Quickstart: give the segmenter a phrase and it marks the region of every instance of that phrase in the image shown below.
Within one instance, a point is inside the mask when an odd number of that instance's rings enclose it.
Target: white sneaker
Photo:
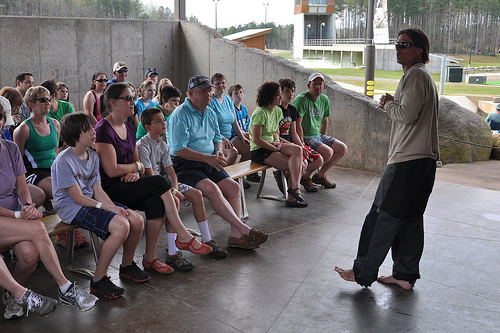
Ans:
[[[83,289],[74,282],[64,294],[59,289],[59,299],[63,305],[70,305],[80,311],[87,311],[91,309],[95,306],[97,301],[100,300],[96,296],[89,293],[83,291]]]

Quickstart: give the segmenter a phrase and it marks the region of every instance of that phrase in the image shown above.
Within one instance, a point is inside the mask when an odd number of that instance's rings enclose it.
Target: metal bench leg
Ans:
[[[247,219],[249,216],[244,189],[243,182],[243,178],[245,177],[241,177],[237,179],[240,186],[241,204],[241,209],[242,209],[240,218],[241,217],[243,219]]]
[[[266,170],[263,170],[262,173],[261,180],[257,194],[257,198],[261,198],[279,201],[283,201],[282,202],[286,200],[286,193],[285,191],[284,197],[282,198],[272,195],[262,195],[262,191],[266,174]],[[284,176],[284,172],[282,172],[282,179],[284,179],[283,185],[285,190],[286,191],[287,187],[286,177]]]
[[[76,267],[73,265],[74,243],[74,238],[75,230],[71,230],[73,231],[68,232],[68,241],[66,257],[65,268],[70,272],[80,274],[87,277],[92,278],[94,277],[95,271],[81,267]],[[89,231],[90,236],[90,240],[94,254],[94,258],[97,266],[98,253],[94,247],[95,242],[93,238],[94,236],[97,241],[97,237],[96,235]],[[96,244],[99,244],[98,240]],[[100,253],[100,246],[99,251]]]
[[[73,230],[66,233],[68,234],[67,241],[66,256],[65,260],[64,267],[72,266],[73,262],[74,248],[75,230]]]

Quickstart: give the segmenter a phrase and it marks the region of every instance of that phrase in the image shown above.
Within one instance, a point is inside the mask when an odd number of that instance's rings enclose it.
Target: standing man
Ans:
[[[20,74],[16,77],[16,89],[21,95],[24,98],[26,91],[31,87],[33,87],[34,83],[33,75],[30,73],[25,72]],[[30,117],[31,113],[26,103],[24,101],[20,108],[21,121],[23,121],[28,118]]]
[[[396,44],[397,62],[402,65],[404,74],[399,83],[395,95],[386,94],[380,98],[380,107],[385,110],[392,121],[388,164],[381,178],[371,210],[366,217],[361,233],[358,250],[353,269],[347,270],[335,267],[335,271],[345,280],[354,281],[363,286],[370,286],[374,280],[384,283],[396,284],[405,289],[412,289],[416,281],[420,278],[419,265],[424,245],[423,215],[434,184],[436,168],[436,161],[439,157],[438,127],[438,96],[435,84],[424,64],[428,62],[430,45],[427,35],[418,27],[412,26],[399,32]],[[382,276],[377,279],[378,270],[390,248],[392,248],[393,274],[389,276]]]
[[[155,86],[155,88],[158,83],[158,72],[156,68],[148,68],[145,72],[145,81],[148,80],[150,80],[154,82]]]
[[[241,201],[239,184],[232,179],[223,168],[227,163],[222,150],[222,137],[219,130],[217,115],[213,109],[208,106],[212,98],[212,90],[213,86],[209,78],[205,76],[197,75],[190,78],[188,85],[188,90],[185,102],[175,109],[169,118],[167,134],[167,141],[170,151],[173,156],[172,162],[178,177],[178,181],[199,189],[209,200],[214,210],[231,225],[231,235],[228,241],[228,246],[246,249],[254,249],[267,240],[268,234],[255,228],[251,229],[241,221]]]
[[[485,120],[490,126],[491,130],[500,130],[500,104],[497,104],[496,108],[496,112],[493,112],[488,115]]]
[[[107,84],[108,86],[111,84],[119,82],[129,82],[125,79],[127,79],[128,73],[128,68],[126,64],[122,61],[119,61],[114,64],[113,69],[114,78],[108,80]]]
[[[299,94],[293,103],[299,114],[296,125],[297,133],[304,143],[320,153],[323,158],[324,162],[317,172],[313,175],[311,179],[303,177],[300,183],[304,185],[310,184],[310,179],[314,183],[324,186],[326,188],[335,188],[336,184],[328,180],[326,176],[327,171],[335,165],[347,152],[347,146],[341,141],[327,135],[329,122],[328,118],[331,114],[329,99],[323,92],[325,87],[324,78],[321,73],[316,72],[310,75],[307,86],[309,90]]]

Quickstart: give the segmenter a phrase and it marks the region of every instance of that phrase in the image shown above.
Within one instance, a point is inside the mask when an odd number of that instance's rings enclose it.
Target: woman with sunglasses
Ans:
[[[171,189],[172,187],[168,180],[162,176],[141,177],[145,171],[144,167],[139,158],[139,154],[135,142],[135,133],[132,125],[126,121],[134,112],[135,91],[129,83],[116,83],[109,86],[104,93],[101,106],[101,114],[107,114],[96,126],[96,150],[100,159],[101,169],[101,183],[104,190],[113,201],[119,202],[130,208],[145,211],[146,219],[146,248],[142,263],[144,268],[154,270],[161,274],[169,274],[173,272],[172,268],[156,257],[156,247],[165,218],[167,233],[177,233],[175,244],[180,250],[188,250],[196,254],[206,255],[213,251],[211,247],[200,242],[190,234],[183,224],[178,214]],[[123,278],[132,278],[119,274]]]
[[[92,83],[89,91],[85,95],[83,100],[83,104],[84,112],[95,120],[96,123],[101,120],[100,107],[100,99],[107,85],[107,75],[103,72],[100,71],[93,74],[92,79]]]
[[[42,189],[46,195],[46,199],[52,198],[51,172],[50,171],[51,166],[57,155],[59,138],[60,126],[59,122],[55,119],[46,117],[50,110],[51,104],[51,100],[49,90],[42,86],[30,87],[25,95],[24,100],[31,112],[31,116],[23,122],[14,132],[13,139],[18,146],[23,157],[26,170],[26,179],[27,183],[35,185]]]

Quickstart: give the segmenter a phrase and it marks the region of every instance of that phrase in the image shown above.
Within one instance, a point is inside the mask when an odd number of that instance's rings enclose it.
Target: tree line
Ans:
[[[436,53],[455,54],[462,54],[471,52],[478,54],[493,55],[500,50],[500,0],[388,0],[388,12],[389,36],[395,37],[399,30],[409,25],[418,25],[428,34],[431,44],[431,51]],[[366,38],[366,20],[368,0],[336,0],[337,22],[341,26],[337,31],[337,38]]]

